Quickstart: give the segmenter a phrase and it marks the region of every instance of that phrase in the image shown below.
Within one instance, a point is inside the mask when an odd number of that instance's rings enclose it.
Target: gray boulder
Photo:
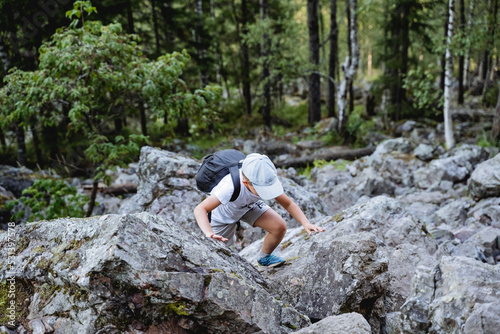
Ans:
[[[500,272],[493,266],[465,257],[452,257],[444,256],[437,267],[432,268],[424,267],[418,268],[412,283],[412,293],[399,312],[392,313],[387,316],[387,332],[392,333],[496,333],[498,329],[500,290]]]
[[[314,222],[325,227],[325,232],[309,236],[300,228],[290,230],[283,241],[280,252],[288,261],[284,268],[264,272],[272,287],[283,299],[313,319],[322,319],[349,310],[364,314],[375,332],[381,328],[380,322],[387,309],[397,309],[410,293],[408,286],[403,282],[412,276],[416,266],[421,263],[432,264],[433,260],[432,254],[436,251],[437,247],[435,240],[423,233],[423,225],[406,212],[399,201],[383,196],[373,198],[364,204],[355,206],[334,217],[327,218]],[[259,241],[242,250],[239,254],[254,263],[263,241]],[[400,266],[403,261],[406,265]]]
[[[11,276],[17,283],[16,293],[26,302],[16,311],[30,322],[31,330],[46,333],[40,329],[47,324],[57,333],[134,333],[167,332],[244,333],[284,333],[310,324],[309,319],[277,299],[269,290],[266,282],[254,267],[217,241],[197,236],[180,228],[177,224],[146,213],[128,215],[114,215],[80,219],[62,219],[31,224],[17,229],[17,240],[14,254],[8,254],[9,242],[7,233],[0,233],[1,257],[15,262],[15,268],[9,268],[7,260],[0,263],[2,282]]]
[[[478,202],[476,202],[468,212],[468,217],[472,219],[472,221],[477,222],[486,226],[491,226],[495,227],[500,228],[500,197],[491,197],[483,199]]]
[[[171,152],[145,146],[141,150],[137,174],[139,181],[137,194],[124,200],[119,210],[119,214],[145,212],[155,214],[164,219],[176,221],[182,228],[194,231],[197,227],[192,211],[196,205],[204,199],[205,195],[196,189],[196,183],[194,177],[200,166],[200,163],[190,158]]]
[[[500,197],[500,154],[497,154],[496,156],[478,165],[471,175],[468,184],[470,196],[476,200],[489,197]]]
[[[372,334],[371,327],[361,314],[355,313],[347,313],[336,316],[330,316],[310,326],[293,333],[296,334],[336,334],[340,333],[345,334]]]

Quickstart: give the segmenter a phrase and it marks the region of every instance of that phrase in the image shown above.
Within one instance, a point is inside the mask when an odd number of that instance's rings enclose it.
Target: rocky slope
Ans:
[[[323,233],[309,236],[279,208],[272,204],[289,221],[289,230],[279,250],[288,260],[284,267],[259,271],[255,269],[255,256],[261,245],[261,232],[246,226],[240,231],[239,253],[201,235],[192,216],[192,209],[205,196],[195,189],[193,177],[200,163],[183,155],[146,147],[142,149],[137,171],[139,186],[137,194],[121,202],[119,214],[83,219],[63,219],[16,227],[17,241],[10,257],[15,264],[14,276],[19,299],[18,328],[38,333],[122,333],[287,332],[318,333],[496,333],[500,325],[500,271],[497,264],[500,258],[500,154],[469,144],[444,152],[436,144],[399,138],[380,143],[372,155],[347,164],[343,171],[331,166],[314,169],[310,180],[290,169],[280,172],[287,193],[302,207],[310,219],[327,230]],[[0,233],[2,281],[6,282],[9,256],[8,232]]]

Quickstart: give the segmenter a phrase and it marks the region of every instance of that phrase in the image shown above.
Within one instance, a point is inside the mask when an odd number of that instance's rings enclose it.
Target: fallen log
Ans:
[[[306,167],[312,165],[315,160],[324,160],[328,161],[340,159],[349,160],[354,160],[364,156],[370,155],[375,151],[375,147],[368,147],[356,149],[352,149],[344,147],[334,147],[327,149],[313,155],[294,158],[289,159],[281,161],[275,161],[276,168],[287,168],[291,167],[296,168],[301,168]]]
[[[132,183],[126,183],[124,184],[107,186],[103,183],[99,183],[98,187],[98,191],[102,193],[112,195],[112,196],[116,196],[128,194],[132,194],[137,192],[137,185]],[[92,185],[84,185],[81,187],[85,190],[84,191],[88,192],[92,189]]]

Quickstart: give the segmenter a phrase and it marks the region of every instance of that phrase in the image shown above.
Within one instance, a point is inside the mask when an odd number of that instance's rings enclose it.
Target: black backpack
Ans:
[[[210,193],[211,191],[226,175],[231,174],[234,187],[234,191],[230,201],[236,200],[240,193],[240,186],[239,167],[241,169],[242,161],[246,156],[242,153],[234,149],[226,149],[211,154],[204,157],[202,164],[195,177],[197,186],[198,189],[206,193]]]

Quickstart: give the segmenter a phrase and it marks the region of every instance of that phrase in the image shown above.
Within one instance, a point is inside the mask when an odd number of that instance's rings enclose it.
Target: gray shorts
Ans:
[[[228,239],[225,245],[230,246],[236,242],[236,234],[237,226],[236,222],[229,224],[217,221],[211,219],[210,224],[215,234],[220,235]],[[253,227],[258,218],[267,211],[270,207],[265,203],[259,199],[251,209],[244,214],[240,220],[247,223]]]

